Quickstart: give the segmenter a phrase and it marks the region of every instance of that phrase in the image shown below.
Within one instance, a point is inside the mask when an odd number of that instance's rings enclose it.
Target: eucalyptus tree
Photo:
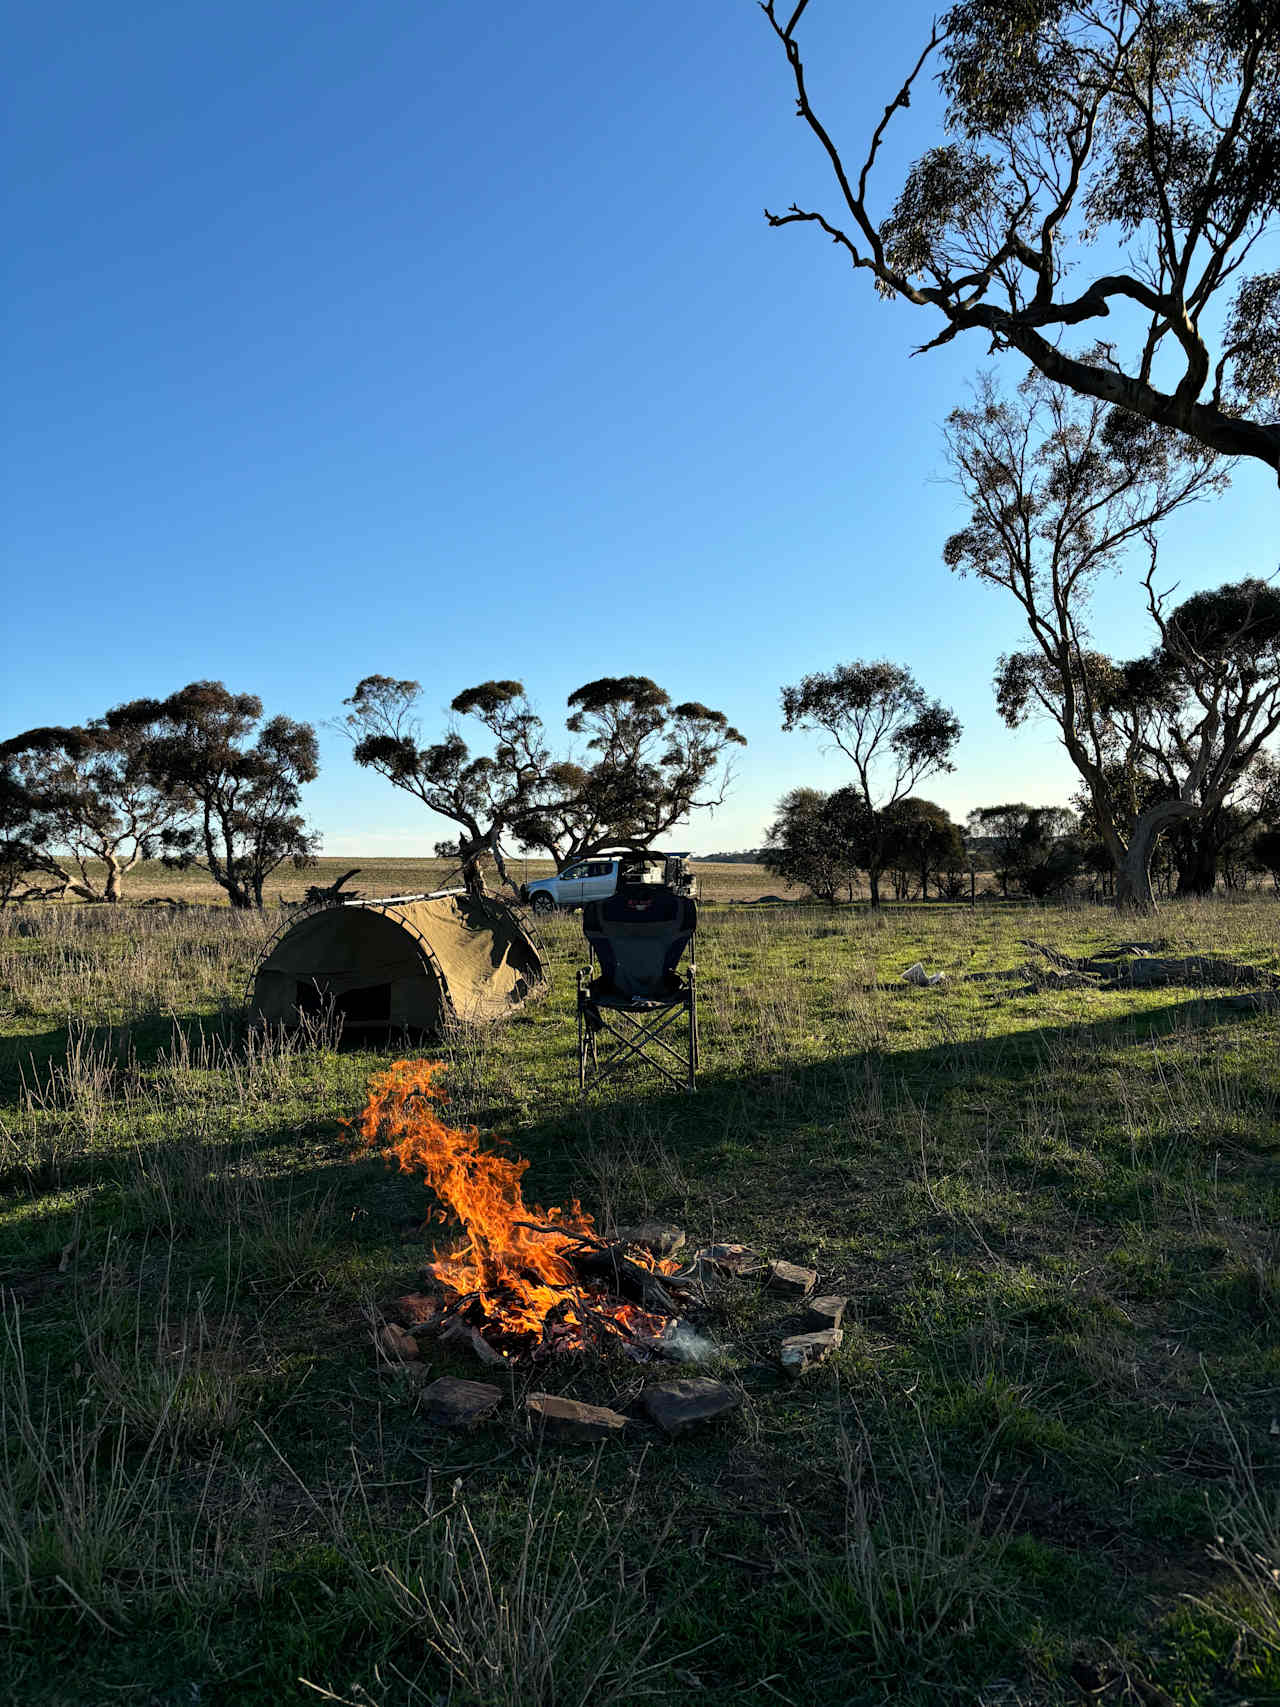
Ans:
[[[1142,698],[1136,663],[1124,682],[1091,642],[1088,626],[1090,601],[1100,575],[1124,567],[1132,551],[1141,548],[1154,564],[1156,528],[1183,506],[1221,490],[1227,477],[1219,459],[1184,437],[1030,374],[1009,397],[984,375],[970,404],[952,411],[946,428],[951,465],[969,511],[967,523],[948,539],[942,555],[950,568],[1009,594],[1022,612],[1032,646],[1000,660],[996,702],[1007,723],[1015,728],[1034,706],[1048,713],[1095,806],[1097,825],[1117,870],[1117,895],[1126,905],[1152,905],[1148,868],[1151,850],[1162,827],[1198,810],[1189,793],[1168,790],[1134,818],[1118,813],[1112,794],[1111,773],[1138,737],[1122,730],[1116,716],[1127,693],[1133,710]]]
[[[1214,821],[1252,775],[1280,728],[1280,591],[1255,577],[1200,593],[1171,608],[1170,595],[1156,592],[1151,570],[1146,579],[1149,611],[1160,638],[1145,656],[1119,664],[1094,651],[1078,650],[1069,656],[1065,672],[1037,652],[1002,658],[996,692],[1003,717],[1015,727],[1034,709],[1053,720],[1084,781],[1092,810],[1092,823],[1116,863],[1118,902],[1149,910],[1154,903],[1148,868],[1159,832],[1196,818]]]
[[[85,900],[115,903],[121,899],[125,876],[140,860],[156,855],[186,818],[192,802],[183,790],[165,791],[147,757],[156,728],[148,723],[97,718],[82,726],[33,728],[0,744],[0,755],[10,763],[16,778],[41,802],[42,836],[36,868],[59,884],[61,891]]]
[[[916,796],[907,796],[885,811],[886,825],[885,856],[894,873],[899,900],[908,897],[913,882],[918,880],[921,899],[928,899],[930,878],[937,878],[940,895],[950,879],[965,869],[967,852],[962,829],[939,804]]]
[[[645,848],[693,813],[720,804],[731,779],[727,751],[745,740],[722,713],[695,701],[676,702],[649,677],[606,677],[584,684],[568,696],[564,746],[556,752],[520,681],[492,681],[464,690],[450,704],[453,721],[436,742],[425,738],[420,712],[422,691],[419,683],[377,676],[364,679],[346,704],[355,758],[459,828],[456,849],[467,886],[483,885],[482,860],[491,857],[502,881],[513,887],[504,851],[510,843],[547,852],[559,865],[613,843]],[[473,752],[457,721],[470,716],[487,736],[486,749]],[[454,843],[440,843],[438,853],[454,854]]]
[[[612,843],[644,849],[699,812],[722,805],[732,781],[731,749],[747,743],[723,713],[698,701],[675,702],[658,684],[643,676],[601,677],[574,690],[568,697],[567,732],[585,745],[580,759],[564,758],[549,771],[541,803],[516,819],[515,830],[524,845],[544,850],[559,863],[587,856]]]
[[[816,139],[835,179],[835,210],[796,206],[767,216],[771,225],[814,224],[834,242],[855,269],[869,272],[878,292],[923,309],[938,326],[922,350],[975,331],[988,349],[1016,352],[1049,380],[1228,456],[1254,458],[1280,473],[1280,269],[1248,269],[1260,237],[1275,232],[1280,204],[1280,7],[1268,0],[961,0],[944,13],[856,155],[847,154],[816,107],[797,31],[822,9],[808,0],[764,0],[763,9],[787,58],[800,117]],[[884,141],[931,64],[944,100],[943,131],[904,174],[883,217],[872,210],[874,183]],[[1092,349],[1072,352],[1062,339],[1077,327],[1091,327]]]
[[[865,863],[873,909],[880,906],[879,880],[887,862],[891,823],[889,811],[912,793],[925,776],[955,769],[949,757],[962,732],[956,716],[938,700],[930,700],[909,669],[885,660],[856,661],[809,674],[781,691],[784,730],[820,731],[851,763],[854,773],[853,789],[866,813]]]
[[[1007,897],[1011,880],[1035,899],[1064,888],[1082,867],[1083,855],[1074,814],[1067,808],[1012,802],[976,808],[967,816],[971,845],[980,840],[985,843],[1003,896]]]
[[[440,857],[457,856],[465,885],[472,890],[484,888],[483,859],[492,858],[502,880],[513,887],[505,862],[503,840],[516,813],[530,810],[545,784],[551,764],[542,726],[519,681],[495,679],[458,693],[450,706],[455,717],[473,716],[490,737],[493,751],[474,753],[456,726],[449,726],[437,741],[425,738],[420,716],[421,684],[375,674],[363,679],[344,703],[349,709],[345,721],[357,764],[370,769],[456,827],[456,840],[435,844]]]
[[[163,700],[137,699],[107,712],[106,725],[124,734],[141,732],[141,757],[156,786],[184,809],[180,824],[160,830],[161,857],[174,868],[203,868],[226,893],[234,910],[262,909],[265,879],[287,859],[299,870],[313,863],[318,838],[308,830],[301,812],[301,788],[318,774],[318,748],[313,726],[279,714],[264,720],[262,702],[256,695],[231,693],[220,681],[195,681]]]
[[[805,887],[812,895],[833,905],[842,897],[852,902],[861,868],[865,867],[870,819],[861,797],[849,787],[829,793],[802,785],[788,791],[778,802],[775,819],[767,831],[768,845],[761,853],[760,862],[768,871],[787,882]]]

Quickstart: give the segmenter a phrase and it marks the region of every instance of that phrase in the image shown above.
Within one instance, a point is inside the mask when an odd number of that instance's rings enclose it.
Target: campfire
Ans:
[[[700,1338],[680,1317],[698,1288],[699,1264],[686,1268],[637,1242],[604,1239],[578,1202],[548,1209],[525,1202],[521,1181],[530,1163],[485,1145],[478,1129],[450,1127],[440,1116],[447,1097],[436,1082],[444,1063],[404,1059],[371,1079],[369,1101],[351,1130],[361,1146],[382,1151],[406,1173],[422,1176],[439,1203],[429,1218],[461,1227],[457,1241],[427,1264],[432,1290],[400,1300],[413,1332],[468,1339],[482,1361],[496,1363],[527,1354],[537,1360],[612,1343],[639,1357],[666,1355],[684,1359],[695,1354]]]

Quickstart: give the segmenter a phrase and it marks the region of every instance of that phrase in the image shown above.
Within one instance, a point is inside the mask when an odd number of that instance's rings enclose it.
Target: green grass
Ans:
[[[1037,989],[1022,935],[1078,955],[1143,935],[1280,971],[1280,904],[1262,897],[1169,909],[1142,927],[1094,910],[915,909],[878,917],[822,908],[706,909],[698,941],[705,1075],[694,1099],[639,1081],[579,1105],[571,1012],[578,924],[551,920],[552,990],[503,1025],[444,1039],[452,1113],[500,1132],[531,1162],[526,1195],[544,1205],[576,1197],[607,1227],[651,1215],[818,1267],[823,1289],[851,1296],[846,1339],[834,1362],[789,1385],[774,1362],[787,1306],[745,1282],[727,1295],[713,1330],[726,1350],[715,1369],[744,1395],[731,1420],[671,1444],[639,1422],[624,1446],[536,1452],[512,1421],[533,1384],[626,1409],[665,1368],[610,1360],[513,1373],[501,1421],[471,1437],[433,1430],[416,1410],[420,1374],[378,1363],[370,1322],[422,1277],[424,1188],[349,1150],[341,1133],[384,1055],[334,1049],[321,1034],[266,1046],[242,1035],[239,996],[274,918],[55,907],[0,915],[0,1455],[0,1698],[34,1704],[349,1701],[377,1707],[645,1701],[1042,1703],[1171,1699],[1186,1706],[1280,1700],[1280,1435],[1280,1013],[1232,1008],[1227,988]],[[945,987],[917,991],[898,976],[914,959],[948,971]],[[455,1349],[436,1348],[431,1372],[478,1373]]]

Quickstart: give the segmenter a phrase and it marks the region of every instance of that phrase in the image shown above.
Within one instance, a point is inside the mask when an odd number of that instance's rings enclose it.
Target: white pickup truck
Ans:
[[[574,862],[552,877],[534,880],[522,886],[521,895],[536,913],[545,915],[563,909],[573,909],[614,894],[620,882],[644,882],[668,885],[683,894],[694,894],[695,885],[685,866],[685,855],[625,850],[603,850],[592,857]]]

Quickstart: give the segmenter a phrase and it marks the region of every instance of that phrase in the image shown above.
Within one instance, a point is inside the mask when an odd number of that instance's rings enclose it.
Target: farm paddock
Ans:
[[[1120,989],[1048,976],[1024,937],[1076,959],[1144,936],[1168,956],[1220,955],[1277,974],[1280,903],[1261,897],[1167,908],[1139,926],[1098,909],[926,908],[887,913],[707,906],[698,938],[705,1082],[693,1098],[625,1085],[607,1101],[577,1102],[572,1012],[578,921],[548,922],[551,991],[495,1027],[454,1029],[440,1047],[451,1120],[501,1134],[529,1162],[525,1197],[545,1207],[578,1199],[603,1231],[652,1217],[818,1270],[820,1291],[849,1297],[839,1351],[795,1380],[777,1362],[791,1306],[748,1278],[719,1296],[712,1374],[740,1400],[726,1416],[671,1440],[642,1417],[641,1394],[673,1370],[616,1354],[499,1371],[504,1401],[492,1422],[458,1433],[423,1415],[423,1369],[378,1351],[380,1324],[423,1280],[430,1202],[421,1181],[353,1149],[345,1130],[389,1052],[336,1046],[321,1024],[286,1039],[244,1035],[239,1001],[274,914],[58,907],[0,913],[0,1282],[4,1289],[0,1511],[0,1698],[26,1703],[437,1703],[784,1702],[1260,1702],[1280,1697],[1280,1430],[1280,1009],[1213,980]],[[620,1442],[540,1447],[522,1423],[526,1392],[541,1387],[632,1416]],[[429,1348],[425,1376],[488,1377],[461,1343]],[[900,981],[915,961],[948,977],[929,989]]]

